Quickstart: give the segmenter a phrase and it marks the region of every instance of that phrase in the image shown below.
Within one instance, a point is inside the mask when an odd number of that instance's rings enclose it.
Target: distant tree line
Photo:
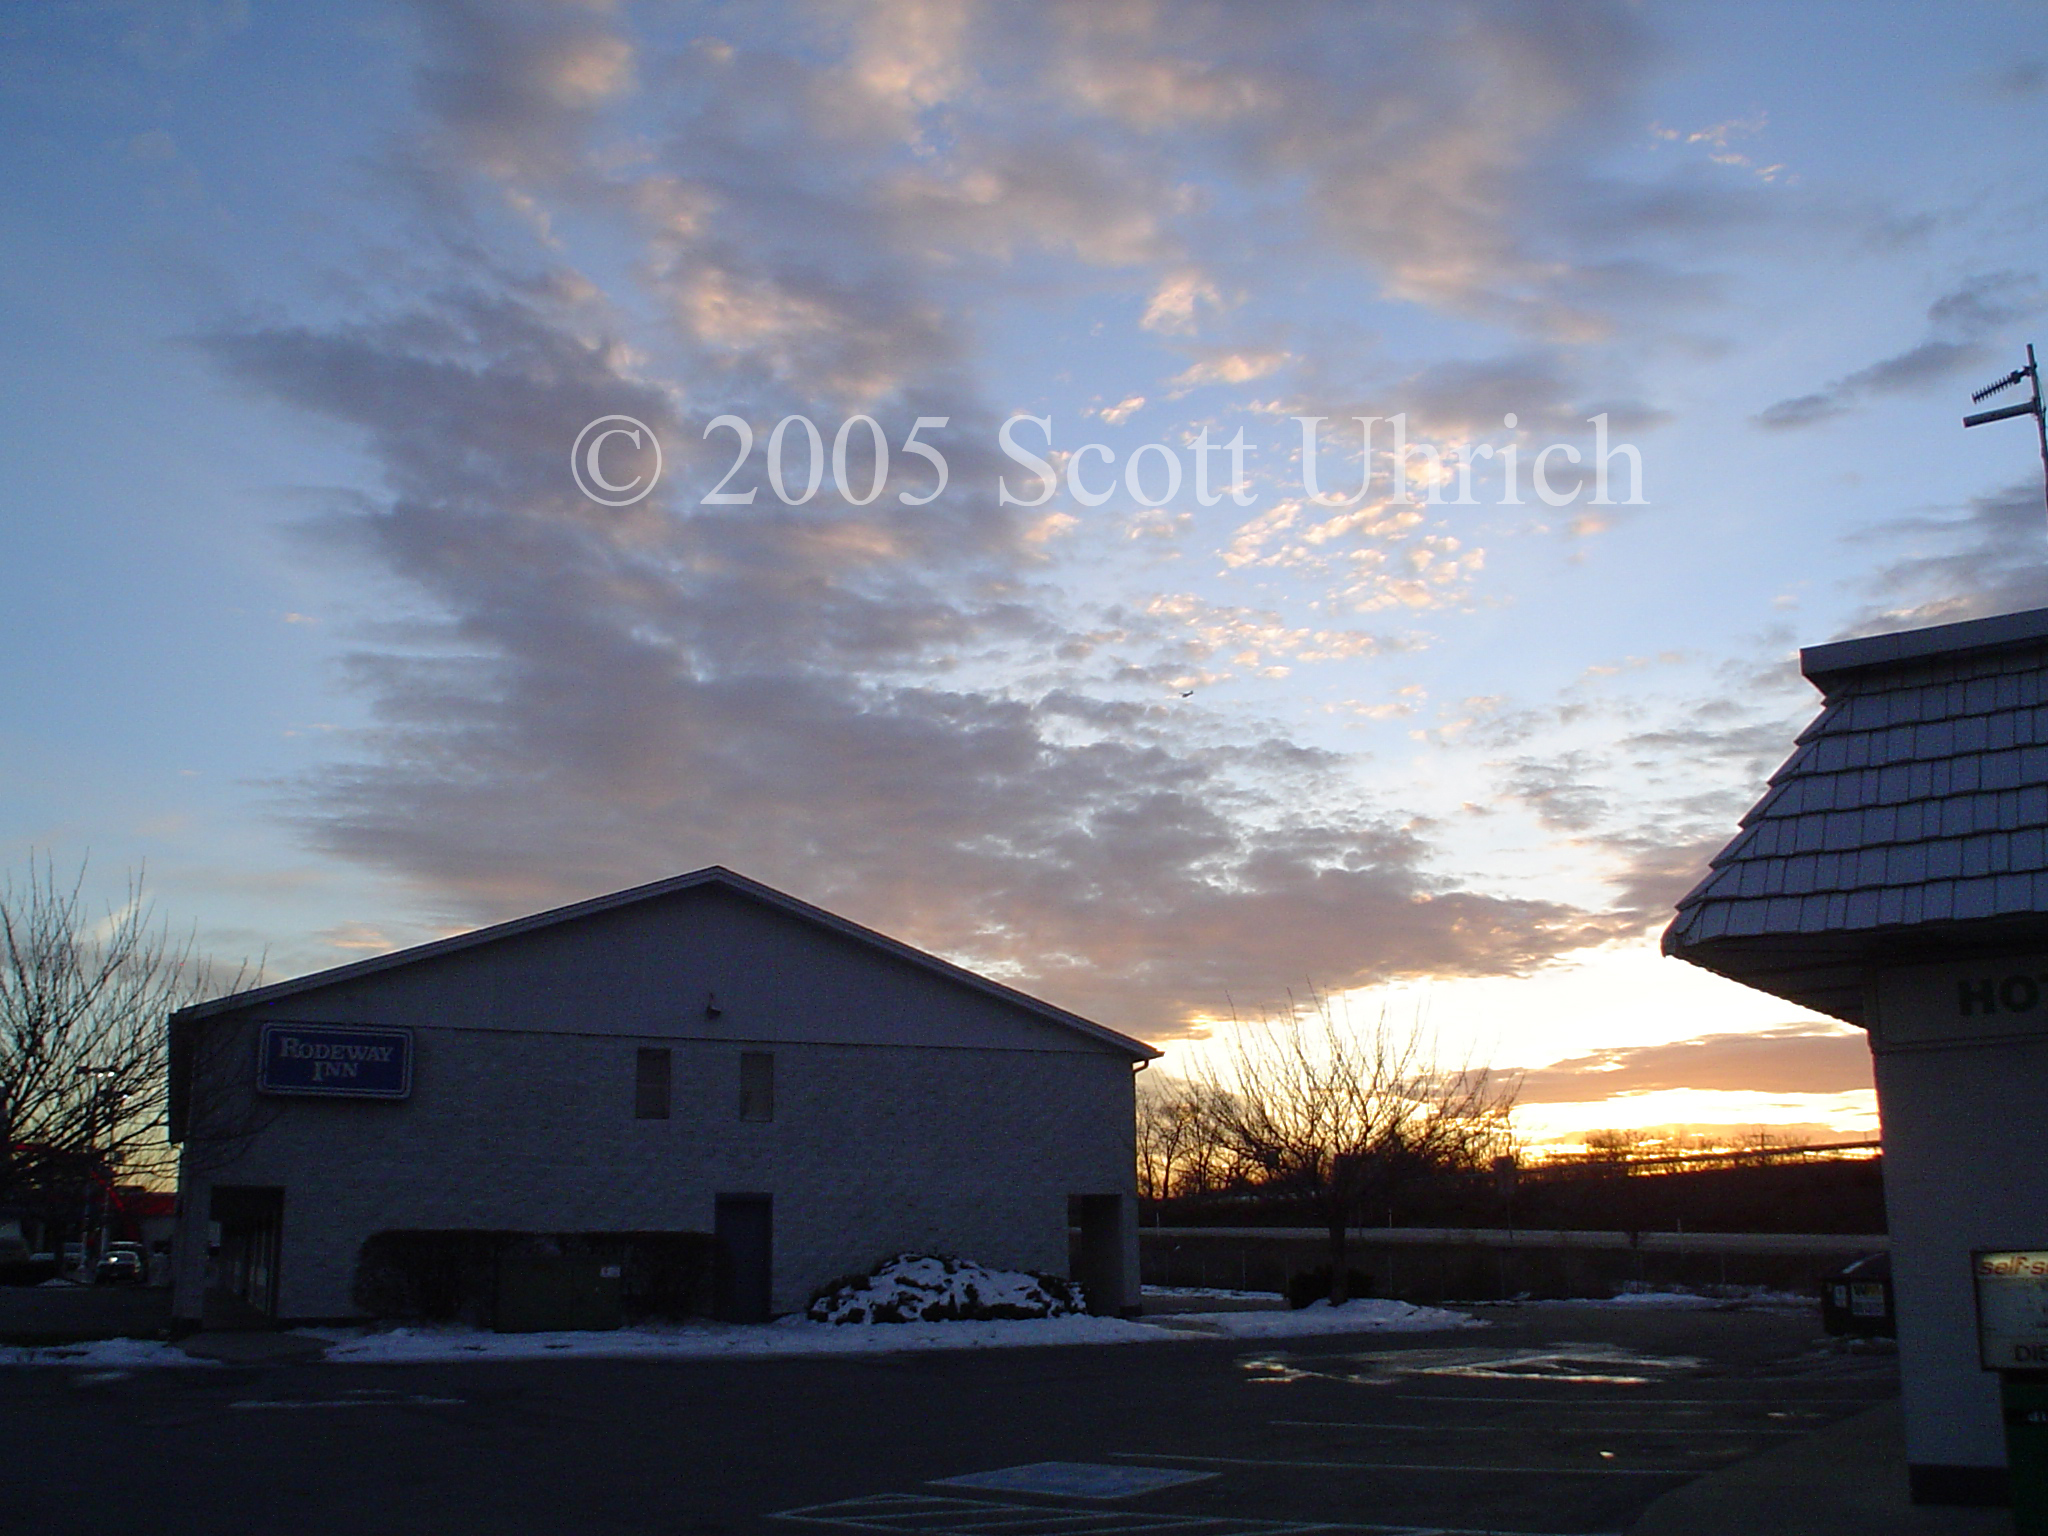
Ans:
[[[1806,1138],[1765,1129],[1738,1134],[1724,1145],[1676,1147],[1635,1129],[1590,1133],[1583,1154],[1531,1162],[1506,1125],[1514,1083],[1468,1067],[1449,1072],[1430,1061],[1427,1040],[1382,1018],[1354,1030],[1312,1008],[1300,1018],[1252,1026],[1211,1071],[1178,1077],[1153,1069],[1138,1078],[1138,1187],[1147,1222],[1172,1225],[1325,1226],[1340,1207],[1351,1224],[1632,1231],[1875,1233],[1885,1231],[1881,1158],[1809,1153]],[[1345,1116],[1333,1108],[1349,1096],[1337,1084],[1370,1080],[1367,1060],[1389,1066],[1406,1056],[1409,1072],[1379,1071],[1381,1081],[1403,1083],[1382,1114]],[[1333,1070],[1325,1037],[1331,1029],[1345,1030],[1351,1042]],[[1269,1128],[1296,1126],[1291,1138]]]

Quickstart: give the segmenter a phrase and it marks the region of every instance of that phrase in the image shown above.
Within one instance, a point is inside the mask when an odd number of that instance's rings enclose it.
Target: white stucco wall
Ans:
[[[2048,957],[2035,956],[1880,972],[1873,986],[1871,1030],[1885,1149],[1885,1176],[1909,1461],[1917,1465],[2000,1467],[2006,1462],[1996,1374],[1980,1369],[1970,1254],[1979,1249],[2048,1248],[2048,1022]],[[1997,1004],[1998,990],[2013,977],[2031,978],[2040,1000],[2019,1008]],[[2026,1002],[2027,987],[2007,989],[2008,1002]],[[1990,982],[1992,1007],[1981,1006]]]

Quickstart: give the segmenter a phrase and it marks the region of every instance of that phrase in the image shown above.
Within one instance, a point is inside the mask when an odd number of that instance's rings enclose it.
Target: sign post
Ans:
[[[2048,1536],[2048,1248],[2031,1250],[1985,1250],[1972,1254],[1977,1310],[1981,1366],[1999,1372],[2012,1504],[2016,1536]]]

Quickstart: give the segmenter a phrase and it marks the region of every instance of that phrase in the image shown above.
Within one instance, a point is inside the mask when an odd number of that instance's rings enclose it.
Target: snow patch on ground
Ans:
[[[0,1365],[79,1367],[122,1370],[166,1366],[212,1368],[217,1362],[194,1358],[174,1345],[156,1340],[110,1339],[83,1343],[51,1346],[0,1346]]]
[[[1085,1311],[1080,1286],[1061,1278],[990,1269],[966,1259],[921,1254],[902,1254],[881,1265],[873,1274],[836,1283],[814,1299],[806,1311],[810,1321],[837,1324],[903,1324],[920,1322],[1015,1321],[1062,1318]]]
[[[459,1327],[407,1327],[392,1329],[299,1329],[301,1336],[329,1341],[328,1361],[392,1364],[490,1359],[592,1358],[740,1358],[1055,1345],[1171,1342],[1174,1335],[1152,1326],[1111,1318],[1070,1315],[1056,1318],[985,1322],[949,1322],[856,1326],[822,1323],[794,1316],[766,1325],[695,1323],[643,1326],[612,1331],[500,1334]]]
[[[1184,1331],[1199,1331],[1234,1338],[1279,1338],[1362,1332],[1416,1332],[1483,1327],[1488,1324],[1462,1312],[1383,1299],[1357,1299],[1335,1307],[1325,1298],[1296,1311],[1206,1313],[1177,1318],[1175,1326]]]
[[[638,1326],[619,1330],[501,1334],[456,1325],[297,1329],[294,1336],[324,1343],[328,1361],[364,1364],[448,1363],[469,1360],[600,1359],[735,1359],[1026,1347],[1186,1342],[1201,1337],[1266,1339],[1364,1332],[1415,1332],[1485,1325],[1464,1313],[1366,1298],[1333,1309],[1325,1300],[1298,1311],[1207,1313],[1162,1324],[1082,1315],[1007,1321],[964,1321],[863,1325],[823,1323],[792,1315],[767,1326],[697,1322]],[[117,1339],[63,1346],[0,1347],[0,1365],[36,1365],[119,1371],[162,1366],[215,1368],[219,1362],[190,1356],[174,1345],[157,1341]]]
[[[1225,1289],[1205,1287],[1184,1287],[1145,1285],[1142,1289],[1142,1295],[1171,1298],[1219,1299],[1270,1302],[1283,1305],[1285,1300],[1281,1292]]]
[[[1817,1308],[1818,1300],[1809,1294],[1772,1290],[1764,1286],[1673,1287],[1657,1289],[1629,1287],[1609,1299],[1591,1299],[1575,1304],[1675,1310]]]
[[[854,1325],[823,1323],[794,1315],[764,1326],[701,1322],[643,1326],[607,1332],[497,1334],[457,1326],[298,1330],[302,1336],[329,1341],[328,1361],[395,1364],[486,1359],[600,1358],[685,1359],[826,1355],[1088,1344],[1167,1343],[1200,1337],[1277,1338],[1360,1332],[1414,1332],[1486,1326],[1467,1314],[1385,1300],[1357,1300],[1333,1310],[1325,1300],[1298,1311],[1199,1314],[1199,1322],[1179,1317],[1170,1325],[1079,1315],[1043,1319]]]

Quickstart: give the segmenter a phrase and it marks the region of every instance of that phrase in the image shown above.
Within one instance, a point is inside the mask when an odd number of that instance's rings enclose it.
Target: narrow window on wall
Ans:
[[[640,1120],[670,1118],[671,1086],[671,1050],[664,1048],[640,1048],[637,1052],[635,1087],[635,1117]]]
[[[740,1119],[744,1121],[766,1122],[774,1120],[774,1054],[769,1052],[742,1052],[740,1058]]]

